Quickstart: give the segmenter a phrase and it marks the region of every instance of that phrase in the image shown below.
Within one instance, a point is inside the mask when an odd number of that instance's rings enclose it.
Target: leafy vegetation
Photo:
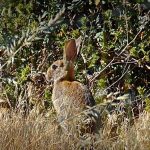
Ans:
[[[81,35],[82,41],[76,64],[76,78],[80,81],[88,85],[93,94],[99,109],[103,106],[108,110],[106,117],[104,112],[103,119],[109,121],[108,116],[112,116],[116,114],[118,116],[116,120],[117,128],[114,124],[112,128],[120,139],[120,142],[126,136],[126,141],[130,136],[121,134],[124,127],[122,124],[126,118],[131,126],[137,116],[144,111],[150,112],[150,36],[150,4],[147,0],[121,1],[113,1],[107,0],[103,1],[97,0],[75,0],[69,1],[57,0],[30,0],[19,0],[15,1],[11,0],[1,0],[0,5],[0,67],[0,108],[4,106],[8,108],[13,112],[22,112],[24,116],[34,113],[46,116],[55,116],[51,100],[51,87],[46,84],[44,74],[51,63],[54,61],[62,58],[62,53],[65,40],[72,38],[76,39]],[[129,142],[123,141],[125,146]],[[102,139],[109,136],[103,135]],[[136,147],[132,142],[131,146]],[[107,149],[107,145],[103,147],[105,149]],[[138,144],[138,148],[143,149]],[[133,132],[134,128],[130,127]],[[10,105],[2,105],[7,103]],[[122,149],[121,144],[119,149]]]

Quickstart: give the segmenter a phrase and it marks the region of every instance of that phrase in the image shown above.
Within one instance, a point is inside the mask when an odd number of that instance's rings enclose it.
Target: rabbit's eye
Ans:
[[[52,68],[53,70],[57,69],[58,66],[54,64],[53,66],[52,64]]]

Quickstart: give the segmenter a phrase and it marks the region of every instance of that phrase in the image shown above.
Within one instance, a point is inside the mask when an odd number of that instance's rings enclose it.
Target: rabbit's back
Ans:
[[[61,81],[56,83],[55,82],[53,90],[52,99],[53,103],[58,115],[60,121],[76,114],[82,111],[87,105],[90,106],[94,106],[95,104],[95,102],[93,98],[91,93],[87,87],[87,86],[84,85],[77,81]]]

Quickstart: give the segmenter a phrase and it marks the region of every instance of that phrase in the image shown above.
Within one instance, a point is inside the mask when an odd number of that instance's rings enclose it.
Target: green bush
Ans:
[[[134,90],[138,93],[136,88],[140,86],[145,89],[145,93],[148,92],[150,86],[149,67],[150,52],[149,49],[149,35],[150,31],[149,26],[149,4],[148,6],[142,1],[127,2],[117,1],[97,1],[83,0],[63,1],[62,0],[56,1],[55,0],[43,1],[38,0],[32,1],[24,1],[20,0],[16,1],[9,0],[5,1],[0,1],[0,15],[1,13],[0,22],[1,20],[0,28],[1,68],[3,91],[13,86],[16,87],[14,83],[18,82],[17,84],[27,79],[28,75],[33,72],[45,72],[49,65],[55,60],[62,58],[62,51],[65,40],[71,38],[77,38],[82,35],[82,44],[79,56],[77,62],[77,78],[81,81],[89,85],[94,93],[100,89],[107,91],[107,93],[119,91],[122,93],[128,92],[129,87],[134,87]],[[91,76],[92,80],[87,78],[87,74]],[[12,79],[11,86],[7,81]],[[82,73],[86,71],[86,75]],[[47,97],[46,92],[45,95]]]

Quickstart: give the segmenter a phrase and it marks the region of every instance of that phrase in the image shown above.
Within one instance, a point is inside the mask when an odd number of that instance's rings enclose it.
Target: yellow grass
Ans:
[[[72,150],[81,149],[82,145],[82,141],[81,141],[74,136],[73,130],[70,135],[64,134],[61,130],[55,118],[56,117],[52,117],[46,118],[41,116],[37,117],[31,117],[24,119],[18,115],[14,115],[10,118],[6,117],[0,119],[0,149],[3,150]],[[94,140],[90,141],[85,147],[88,149],[92,148],[98,150],[125,150],[123,149],[130,150],[150,150],[150,114],[144,113],[140,115],[139,119],[135,120],[133,125],[128,125],[127,120],[123,122],[119,126],[108,123],[104,124],[97,135],[95,136]]]

